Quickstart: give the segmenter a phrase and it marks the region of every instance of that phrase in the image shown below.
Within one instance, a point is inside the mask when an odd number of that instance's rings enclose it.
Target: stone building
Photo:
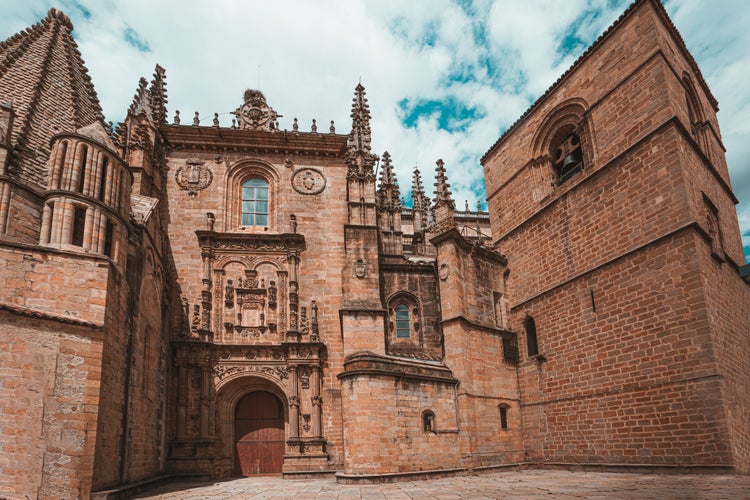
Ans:
[[[124,123],[108,127],[73,38],[69,18],[54,9],[37,24],[0,44],[0,495],[57,498],[100,496],[158,476],[184,474],[208,478],[274,473],[290,477],[335,473],[339,481],[374,481],[524,464],[749,472],[750,468],[750,359],[750,290],[738,273],[744,260],[714,98],[659,1],[638,0],[483,156],[489,213],[456,210],[444,162],[437,160],[434,198],[415,169],[411,208],[404,207],[390,154],[372,152],[369,108],[363,86],[355,87],[350,131],[279,129],[277,114],[258,90],[244,92],[232,128],[168,120],[165,70],[158,65],[151,81],[141,79]]]

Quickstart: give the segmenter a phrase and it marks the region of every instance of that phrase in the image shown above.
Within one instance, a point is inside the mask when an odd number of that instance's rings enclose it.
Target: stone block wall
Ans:
[[[368,355],[358,355],[347,361],[347,370],[340,375],[343,401],[345,450],[343,474],[347,476],[356,476],[454,468],[460,466],[459,422],[456,404],[456,381],[444,367],[404,362]],[[429,428],[425,430],[424,419],[425,412],[431,412],[434,417]]]
[[[0,495],[35,498],[87,498],[92,486],[101,368],[102,333],[100,329],[80,325],[62,324],[2,310],[0,314],[2,325],[0,332],[0,464]]]
[[[25,494],[42,497],[87,497],[93,483],[94,458],[100,397],[101,363],[105,325],[105,308],[107,284],[110,268],[105,259],[64,253],[44,252],[32,247],[4,246],[0,251],[0,291],[0,345],[0,453],[0,492],[13,496]]]

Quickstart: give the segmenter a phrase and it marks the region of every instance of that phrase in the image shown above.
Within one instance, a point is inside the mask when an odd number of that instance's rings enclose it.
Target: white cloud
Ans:
[[[315,117],[320,130],[326,130],[332,118],[339,133],[348,132],[352,91],[360,77],[367,90],[373,116],[373,150],[380,155],[385,149],[391,152],[403,194],[410,189],[413,165],[419,164],[427,192],[432,192],[435,159],[443,157],[459,208],[467,198],[472,208],[484,194],[481,189],[482,169],[477,160],[510,124],[514,122],[626,8],[629,0],[537,0],[521,2],[510,0],[380,2],[363,0],[283,1],[274,2],[147,0],[31,0],[0,3],[0,37],[8,36],[42,18],[51,5],[71,16],[79,45],[108,119],[122,120],[142,75],[150,80],[156,62],[167,68],[169,118],[179,108],[185,121],[197,110],[208,123],[216,111],[228,126],[246,88],[257,86],[260,65],[260,85],[270,104],[281,114],[280,127],[291,128],[295,116],[305,131]],[[720,119],[734,190],[743,203],[739,207],[742,232],[750,231],[750,169],[750,79],[750,10],[743,0],[704,2],[696,0],[667,0],[666,6],[721,105]],[[432,106],[408,128],[401,102],[416,106],[426,103],[457,103],[456,115]],[[124,39],[127,27],[150,50],[142,51]],[[461,124],[446,131],[445,123]]]

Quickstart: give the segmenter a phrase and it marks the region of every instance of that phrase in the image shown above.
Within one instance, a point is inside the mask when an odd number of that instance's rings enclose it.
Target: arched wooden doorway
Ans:
[[[245,475],[276,474],[281,473],[285,448],[284,439],[284,413],[282,403],[274,394],[264,391],[255,391],[247,394],[238,401],[235,410],[235,474]]]

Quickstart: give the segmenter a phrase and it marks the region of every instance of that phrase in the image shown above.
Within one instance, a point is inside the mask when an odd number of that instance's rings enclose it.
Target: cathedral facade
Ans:
[[[259,90],[246,90],[239,100],[232,128],[167,115],[166,71],[158,65],[150,82],[142,78],[123,124],[107,125],[71,32],[70,19],[54,8],[37,24],[0,44],[0,495],[39,498],[105,497],[154,478],[177,475],[214,479],[238,475],[281,474],[291,478],[334,473],[340,482],[380,481],[519,466],[577,466],[619,470],[750,472],[750,287],[741,277],[744,256],[716,112],[719,106],[659,1],[638,0],[483,156],[489,212],[457,209],[449,188],[450,167],[437,159],[433,193],[427,193],[421,171],[413,172],[411,209],[404,206],[390,154],[372,152],[369,104],[362,84],[355,87],[349,129],[342,135],[333,127],[280,129],[276,112]]]

